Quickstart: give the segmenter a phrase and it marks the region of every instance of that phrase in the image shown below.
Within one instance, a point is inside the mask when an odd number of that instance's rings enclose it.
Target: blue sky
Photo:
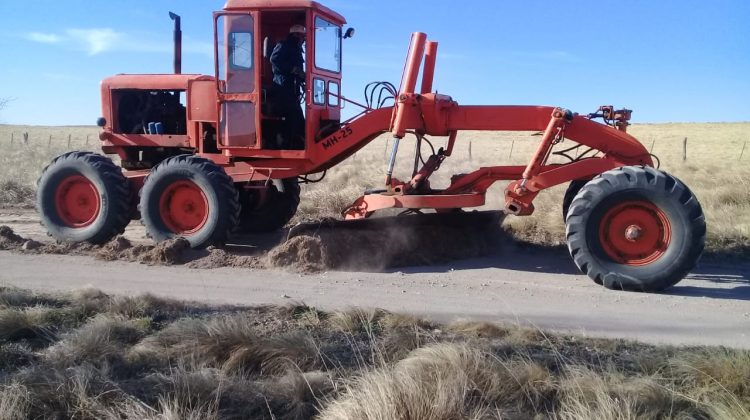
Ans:
[[[464,104],[531,104],[563,106],[585,114],[604,104],[633,108],[635,122],[701,121],[749,121],[750,70],[750,0],[658,1],[638,0],[610,3],[585,0],[567,2],[532,0],[521,1],[389,0],[374,1],[330,0],[321,2],[342,13],[357,30],[355,38],[344,41],[344,95],[361,102],[365,83],[383,79],[398,84],[411,31],[422,31],[441,44],[434,88]],[[138,0],[111,2],[84,0],[2,0],[0,7],[0,49],[4,52],[0,72],[0,96],[13,99],[0,114],[0,123],[51,125],[93,124],[100,113],[98,82],[109,75],[120,73],[167,73],[171,71],[171,22],[166,14],[170,10],[182,15],[185,44],[183,72],[213,74],[211,12],[222,8],[223,1]]]

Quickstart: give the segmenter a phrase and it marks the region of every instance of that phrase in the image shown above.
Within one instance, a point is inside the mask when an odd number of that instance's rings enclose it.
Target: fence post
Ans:
[[[12,132],[11,135],[11,145],[15,144],[14,143],[14,132]]]
[[[471,161],[472,159],[472,143],[470,140],[468,147],[469,160]]]
[[[512,155],[514,147],[515,140],[513,138],[512,142],[508,158],[510,160],[512,157]]]
[[[738,160],[741,160],[744,154],[745,149],[747,145],[747,141],[745,141],[745,144],[744,142],[743,147],[740,155]]]
[[[686,161],[687,157],[687,143],[688,139],[689,138],[685,137],[683,143],[683,161]]]
[[[23,141],[25,145],[28,145],[28,132],[24,132],[23,137]]]
[[[86,139],[86,143],[87,147],[89,144],[89,140],[90,136],[91,135],[87,134]]]
[[[52,140],[52,135],[50,135],[48,141],[48,148],[50,148]]]
[[[69,133],[67,143],[67,147],[70,148],[71,144],[71,136]]]

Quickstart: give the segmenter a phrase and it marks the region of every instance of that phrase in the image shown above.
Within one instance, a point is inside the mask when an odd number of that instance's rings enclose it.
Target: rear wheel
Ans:
[[[700,204],[692,192],[678,179],[650,167],[623,167],[605,173],[584,185],[571,203],[567,218],[567,236],[569,249],[577,266],[597,283],[612,289],[631,290],[653,292],[663,290],[681,281],[697,263],[704,248],[706,229],[704,216]]]
[[[121,170],[107,157],[89,152],[69,152],[54,159],[44,170],[38,182],[37,197],[37,207],[42,223],[53,238],[65,242],[88,242],[94,244],[105,243],[117,235],[122,233],[130,221],[130,199],[129,185]]]
[[[200,248],[212,245],[221,245],[226,242],[237,224],[239,213],[238,195],[232,180],[221,167],[206,159],[191,155],[183,155],[168,159],[156,166],[148,176],[141,191],[139,208],[143,222],[150,236],[158,242],[180,236],[188,240],[193,248]]]
[[[241,209],[239,225],[239,231],[243,233],[263,233],[272,232],[282,228],[289,222],[296,213],[300,200],[300,186],[296,179],[291,178],[277,181],[266,188],[252,188],[248,189],[240,188],[240,197]]]

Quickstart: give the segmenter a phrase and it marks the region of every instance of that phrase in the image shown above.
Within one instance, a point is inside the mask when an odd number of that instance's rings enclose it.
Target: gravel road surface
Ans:
[[[182,299],[250,305],[301,302],[329,310],[353,306],[382,308],[387,310],[425,315],[437,320],[472,319],[509,322],[593,336],[629,338],[654,343],[722,345],[734,347],[750,348],[750,266],[744,265],[731,267],[704,263],[694,274],[664,294],[646,294],[609,291],[593,283],[575,269],[568,256],[558,252],[532,255],[519,250],[486,258],[467,260],[444,266],[419,267],[384,273],[352,272],[335,272],[307,275],[279,271],[224,268],[208,270],[189,269],[181,266],[160,267],[120,262],[102,262],[89,257],[50,255],[27,255],[0,251],[0,284],[46,291],[94,287],[113,294],[135,294],[148,293]]]

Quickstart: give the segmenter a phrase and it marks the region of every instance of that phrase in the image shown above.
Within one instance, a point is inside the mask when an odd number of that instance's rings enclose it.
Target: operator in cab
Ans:
[[[281,144],[276,145],[281,149],[290,150],[304,150],[305,138],[305,121],[300,102],[304,88],[305,81],[303,45],[305,41],[306,29],[303,25],[292,25],[286,39],[275,46],[271,55],[270,60],[272,65],[273,81],[276,86],[276,103],[279,114],[285,121]]]

